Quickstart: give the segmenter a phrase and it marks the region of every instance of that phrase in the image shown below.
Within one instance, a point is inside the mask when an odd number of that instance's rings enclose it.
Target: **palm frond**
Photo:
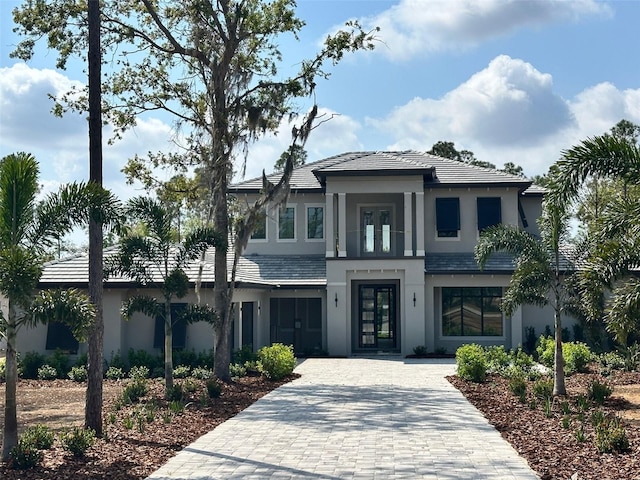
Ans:
[[[621,137],[605,134],[601,136],[589,138],[573,148],[563,151],[561,159],[556,163],[556,167],[551,177],[549,197],[558,204],[565,204],[575,199],[578,195],[581,187],[589,176],[597,175],[601,177],[620,178],[630,183],[637,183],[640,179],[640,148]]]
[[[172,217],[169,211],[158,201],[149,197],[136,197],[131,199],[127,203],[127,214],[131,220],[137,220],[143,223],[148,229],[147,234],[155,238],[161,243],[171,244],[174,241],[171,226]]]
[[[39,323],[57,322],[65,324],[70,328],[75,338],[79,341],[85,341],[89,330],[93,324],[95,317],[95,309],[86,294],[77,289],[57,290],[44,290],[39,292],[34,299],[28,312],[25,316],[25,323],[33,326]]]
[[[24,244],[28,232],[32,225],[34,217],[35,201],[38,191],[38,183],[39,167],[33,156],[23,152],[7,155],[0,162],[0,240],[2,247],[8,247],[12,245]]]
[[[131,297],[124,302],[121,308],[121,315],[127,320],[131,319],[132,315],[138,312],[153,318],[165,315],[163,302],[159,302],[156,298],[141,295]]]
[[[605,315],[605,322],[607,326],[607,330],[614,335],[621,344],[626,345],[627,336],[628,334],[640,331],[640,323],[638,319],[640,318],[640,279],[634,277],[630,277],[619,284],[611,293],[608,303]]]
[[[200,322],[205,322],[214,325],[219,321],[219,317],[216,311],[208,305],[194,304],[190,304],[178,314],[178,318],[174,319],[175,321],[182,320],[190,324]]]
[[[199,227],[188,234],[182,244],[180,255],[176,260],[177,264],[183,266],[186,262],[196,260],[208,247],[213,247],[226,250],[227,246],[227,239],[212,228],[210,227]]]
[[[510,254],[518,261],[518,258],[531,259],[542,262],[548,261],[549,255],[547,251],[541,246],[539,241],[532,235],[514,226],[501,224],[488,228],[482,233],[476,246],[474,252],[476,260],[482,270],[493,253],[502,252]]]
[[[37,255],[31,251],[21,246],[17,245],[6,248],[0,249],[0,291],[9,299],[23,308],[27,308],[30,303],[33,293],[42,274],[42,259]]]

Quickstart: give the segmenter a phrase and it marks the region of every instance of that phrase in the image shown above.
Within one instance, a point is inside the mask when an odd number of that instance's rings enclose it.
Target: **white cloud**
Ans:
[[[402,0],[397,4],[373,18],[361,19],[361,23],[370,28],[376,26],[381,28],[379,36],[385,45],[375,50],[393,60],[403,61],[425,53],[448,51],[470,48],[485,40],[505,35],[524,27],[538,27],[543,25],[567,21],[574,21],[589,15],[612,16],[612,11],[608,5],[594,0],[575,0],[571,1],[557,0],[536,1],[522,0]]]
[[[501,55],[490,63],[488,67],[472,76],[469,80],[437,99],[415,98],[406,104],[398,107],[384,119],[368,119],[367,123],[382,133],[391,134],[392,140],[388,148],[394,150],[413,149],[427,151],[438,140],[454,141],[458,149],[472,150],[478,158],[500,166],[509,161],[523,166],[527,175],[545,173],[550,165],[558,159],[562,151],[590,136],[602,134],[623,118],[640,124],[640,89],[620,91],[613,84],[605,83],[586,89],[571,100],[564,100],[554,92],[551,75],[540,72],[527,62]]]

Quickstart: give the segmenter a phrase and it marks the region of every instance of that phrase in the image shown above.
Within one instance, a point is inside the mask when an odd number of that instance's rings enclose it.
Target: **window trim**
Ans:
[[[356,207],[358,215],[358,257],[381,258],[394,257],[397,249],[395,234],[398,227],[397,225],[400,220],[396,214],[396,204],[387,202],[381,203],[358,203]],[[374,239],[374,252],[365,252],[363,246],[364,234],[362,222],[362,211],[369,208],[378,210],[383,209],[388,209],[391,213],[390,238],[390,252],[388,253],[376,252]]]
[[[280,219],[283,208],[278,208],[277,211],[276,226],[277,224],[277,242],[287,243],[296,242],[297,240],[297,210],[296,205],[291,205],[287,204],[284,208],[284,210],[291,209],[293,210],[293,238],[280,238]]]
[[[499,335],[445,335],[444,330],[444,313],[443,309],[444,299],[444,290],[450,288],[457,288],[461,290],[468,289],[498,288],[500,288],[502,293],[501,298],[504,294],[504,286],[490,286],[486,285],[482,286],[439,286],[440,292],[439,307],[440,311],[439,330],[441,339],[452,340],[456,340],[463,339],[467,340],[471,339],[480,341],[492,339],[497,340],[505,340],[507,333],[507,317],[500,309],[501,315],[501,323],[502,333]],[[497,298],[494,296],[485,296],[481,294],[480,296],[481,300],[485,298]],[[484,310],[482,316],[482,326],[484,329]],[[463,299],[461,303],[461,310],[463,308]],[[464,296],[461,295],[462,300]]]
[[[305,241],[310,242],[325,242],[325,224],[326,226],[325,218],[325,204],[319,203],[304,203],[305,219]],[[323,213],[322,214],[322,237],[318,238],[309,238],[309,220],[308,209],[311,208],[321,208]]]

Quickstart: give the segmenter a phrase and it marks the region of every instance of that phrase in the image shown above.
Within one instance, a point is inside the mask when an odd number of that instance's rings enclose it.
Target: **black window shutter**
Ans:
[[[186,308],[187,304],[185,303],[173,303],[171,306],[171,311],[173,323],[172,332],[172,348],[186,348],[186,331],[187,323],[182,319],[177,319],[180,313]],[[156,317],[155,321],[154,338],[153,348],[164,348],[164,319],[161,317]]]
[[[481,231],[487,228],[501,223],[501,197],[477,197],[477,212],[478,230]]]
[[[79,343],[74,336],[69,326],[59,322],[49,322],[47,326],[46,350],[54,350],[59,349],[67,352],[76,353],[78,349]]]
[[[459,198],[436,198],[436,215],[437,231],[456,231],[460,229]]]

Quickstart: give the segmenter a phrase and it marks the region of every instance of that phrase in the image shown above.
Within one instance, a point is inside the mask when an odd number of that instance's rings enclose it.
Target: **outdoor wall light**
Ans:
[[[414,291],[413,296],[413,304],[415,308],[416,305],[416,294]]]
[[[338,295],[336,291],[335,296],[335,304],[337,308],[338,305]]]

